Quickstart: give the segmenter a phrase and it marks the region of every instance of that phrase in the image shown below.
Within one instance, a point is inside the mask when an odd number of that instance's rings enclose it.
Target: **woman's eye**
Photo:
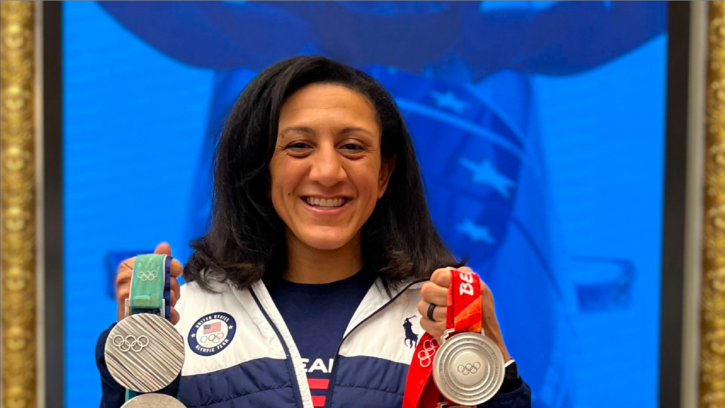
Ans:
[[[346,144],[341,147],[345,150],[347,150],[353,152],[360,152],[364,150],[362,146],[355,144]]]
[[[289,144],[287,148],[289,149],[296,150],[300,150],[305,149],[309,147],[310,146],[305,143],[300,142]]]

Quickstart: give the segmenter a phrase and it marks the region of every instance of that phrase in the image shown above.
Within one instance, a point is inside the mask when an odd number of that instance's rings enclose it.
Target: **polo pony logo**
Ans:
[[[412,327],[412,323],[409,321],[416,316],[412,316],[405,319],[403,326],[405,333],[405,337],[404,344],[410,348],[414,348],[417,346],[418,338],[419,338],[417,334],[413,332]]]

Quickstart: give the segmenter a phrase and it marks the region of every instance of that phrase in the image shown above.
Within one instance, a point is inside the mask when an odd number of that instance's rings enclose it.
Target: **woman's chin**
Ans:
[[[351,241],[352,237],[344,236],[336,236],[333,234],[325,233],[323,234],[316,234],[305,237],[302,240],[305,245],[318,250],[336,250],[342,248]]]

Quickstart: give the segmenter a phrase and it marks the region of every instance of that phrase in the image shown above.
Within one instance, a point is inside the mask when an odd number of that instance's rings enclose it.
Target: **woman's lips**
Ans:
[[[301,200],[309,210],[315,213],[323,215],[335,215],[341,213],[353,199],[340,197],[331,199],[318,198],[314,197],[300,197]],[[339,203],[342,202],[342,205],[334,205]]]

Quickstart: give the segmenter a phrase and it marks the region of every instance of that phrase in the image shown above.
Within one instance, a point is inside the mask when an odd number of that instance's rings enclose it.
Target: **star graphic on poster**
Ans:
[[[231,330],[232,330],[234,326],[233,325],[229,325],[228,329]]]
[[[192,336],[190,337],[195,338],[195,333],[190,335]]]
[[[447,108],[457,113],[457,114],[461,114],[468,108],[469,104],[466,102],[457,98],[453,92],[449,91],[445,93],[441,93],[436,91],[432,91],[430,96],[435,99],[437,106],[441,108]]]
[[[472,179],[473,182],[479,184],[485,184],[489,185],[498,192],[505,198],[510,198],[511,194],[510,189],[515,186],[515,182],[497,171],[490,161],[485,160],[478,164],[465,158],[459,159],[459,163],[466,168],[472,171],[473,174]]]
[[[488,228],[484,226],[479,225],[470,220],[471,219],[466,219],[455,227],[457,230],[467,235],[472,241],[477,242],[482,241],[491,244],[495,244],[495,239],[492,237]]]

